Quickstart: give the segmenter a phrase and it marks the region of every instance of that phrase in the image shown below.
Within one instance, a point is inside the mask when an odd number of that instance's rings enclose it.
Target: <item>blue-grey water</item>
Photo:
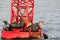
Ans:
[[[34,0],[35,2],[35,7],[34,12],[35,10],[34,15],[34,23],[38,22],[39,20],[43,20],[44,22],[43,26],[42,27],[43,31],[47,34],[49,35],[49,39],[45,39],[41,38],[41,40],[60,40],[60,0]],[[7,20],[9,23],[10,11],[10,0],[0,0],[0,19],[5,20]],[[3,24],[1,20],[0,22],[0,36],[1,38],[1,32],[3,25],[2,27]],[[35,40],[34,38],[33,40]],[[0,40],[1,40],[2,39],[0,39]],[[36,40],[37,40],[37,39],[36,38]],[[40,40],[40,39],[39,38],[39,40]]]

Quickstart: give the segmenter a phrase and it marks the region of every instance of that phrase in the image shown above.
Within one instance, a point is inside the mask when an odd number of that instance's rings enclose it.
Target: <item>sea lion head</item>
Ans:
[[[7,24],[8,22],[5,20],[3,20],[3,23]]]
[[[38,22],[39,27],[40,26],[42,26],[44,22],[41,20]]]

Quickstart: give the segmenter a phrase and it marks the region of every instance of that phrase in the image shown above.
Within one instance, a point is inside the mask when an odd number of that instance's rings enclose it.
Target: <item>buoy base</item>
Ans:
[[[19,38],[25,39],[26,38],[41,38],[42,36],[42,30],[39,32],[27,32],[15,31],[17,30],[13,31],[8,31],[2,30],[2,36],[0,36],[4,39],[8,39]]]

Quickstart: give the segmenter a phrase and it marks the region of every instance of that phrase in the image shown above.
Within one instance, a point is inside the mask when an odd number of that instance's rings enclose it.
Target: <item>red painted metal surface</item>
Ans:
[[[43,31],[37,32],[18,32],[14,30],[15,31],[7,31],[3,30],[2,33],[2,37],[7,39],[18,38],[29,38],[30,37],[41,38],[42,34],[41,32]]]
[[[26,28],[28,24],[28,22],[29,20],[32,24],[33,22],[34,10],[34,0],[11,0],[11,8],[10,19],[10,23],[12,23],[15,19],[18,23],[19,21],[20,20],[18,19],[23,18],[26,24]]]
[[[18,38],[16,37],[21,38],[28,38],[29,36],[29,32],[19,32],[7,31],[2,31],[2,35],[4,35],[2,37],[7,39]]]

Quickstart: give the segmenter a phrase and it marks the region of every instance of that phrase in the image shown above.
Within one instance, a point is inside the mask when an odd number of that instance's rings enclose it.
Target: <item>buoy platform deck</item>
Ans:
[[[7,39],[20,38],[29,38],[30,37],[41,38],[42,34],[42,30],[39,32],[30,32],[32,31],[28,32],[24,32],[20,31],[22,29],[18,30],[14,29],[15,30],[9,31],[2,30],[2,38]]]

